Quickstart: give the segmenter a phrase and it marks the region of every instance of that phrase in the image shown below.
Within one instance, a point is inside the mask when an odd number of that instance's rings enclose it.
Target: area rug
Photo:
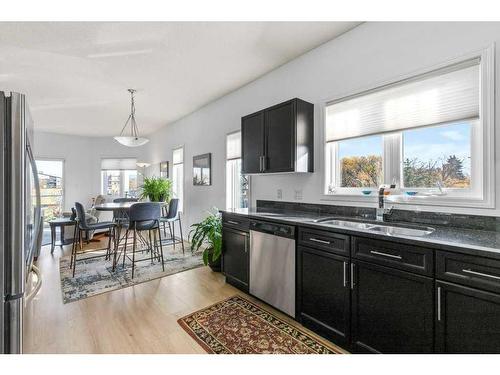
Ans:
[[[116,271],[112,271],[112,265],[111,261],[105,260],[104,257],[84,260],[83,256],[77,263],[75,278],[72,275],[72,271],[69,267],[70,263],[70,256],[65,256],[60,259],[60,272],[63,301],[65,303],[73,302],[85,298],[127,287],[155,279],[181,272],[202,266],[203,262],[200,254],[194,255],[187,248],[184,256],[177,246],[176,251],[169,247],[164,250],[165,271],[162,270],[161,263],[157,262],[152,263],[148,260],[137,263],[134,273],[134,278],[131,277],[131,265],[128,261],[123,269],[121,261],[115,270]],[[146,252],[143,256],[149,256]]]
[[[223,354],[329,354],[342,353],[333,347],[327,346],[299,328],[294,327],[269,312],[264,310],[241,296],[235,296],[193,313],[178,320],[181,327],[203,347],[208,353]]]

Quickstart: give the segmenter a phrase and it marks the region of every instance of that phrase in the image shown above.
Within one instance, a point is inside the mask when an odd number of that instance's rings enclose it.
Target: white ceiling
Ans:
[[[129,95],[126,88],[137,88],[136,101],[137,120],[141,134],[148,134],[159,128],[188,114],[325,42],[356,26],[355,22],[261,22],[239,23],[207,22],[134,22],[72,23],[68,22],[24,23],[12,23],[0,22],[0,90],[21,92],[27,94],[36,128],[43,131],[91,136],[107,136],[119,133],[129,113]]]

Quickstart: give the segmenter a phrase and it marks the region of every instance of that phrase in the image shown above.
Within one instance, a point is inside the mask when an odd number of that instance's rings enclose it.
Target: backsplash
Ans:
[[[386,221],[393,222],[405,222],[424,225],[450,227],[467,229],[493,231],[500,231],[500,218],[489,216],[470,215],[420,211],[402,210],[395,209],[386,217]],[[372,220],[376,218],[376,208],[344,206],[292,202],[261,200],[256,200],[257,211],[268,212],[295,212],[325,216],[354,217]]]
[[[376,211],[374,208],[328,205],[320,204],[276,201],[258,200],[256,202],[257,211],[268,212],[276,212],[295,213],[297,212],[306,214],[339,216],[346,217],[356,217],[370,219],[375,219],[376,215]]]

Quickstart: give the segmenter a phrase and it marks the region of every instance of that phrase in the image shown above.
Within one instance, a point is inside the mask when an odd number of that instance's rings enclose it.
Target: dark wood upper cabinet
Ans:
[[[264,153],[264,112],[261,111],[242,118],[241,133],[242,131],[242,169],[243,173],[261,173],[262,157]]]
[[[500,353],[500,295],[476,289],[445,282],[437,281],[436,286],[436,313],[437,317],[436,332],[436,352],[441,353]]]
[[[242,172],[246,174],[267,173],[313,172],[314,166],[313,144],[314,136],[314,105],[296,98],[252,114],[242,118]]]

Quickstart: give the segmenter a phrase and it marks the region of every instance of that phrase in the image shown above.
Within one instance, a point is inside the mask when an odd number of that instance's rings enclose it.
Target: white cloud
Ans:
[[[466,139],[466,137],[461,132],[453,130],[446,130],[448,131],[443,131],[439,134],[443,136],[443,137],[453,141],[461,141]]]

